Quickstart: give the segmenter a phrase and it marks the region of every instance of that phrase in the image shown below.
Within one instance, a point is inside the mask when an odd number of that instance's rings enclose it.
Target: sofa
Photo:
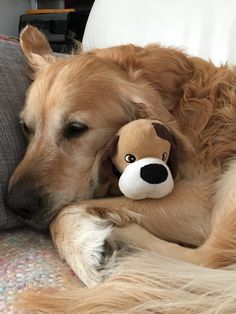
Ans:
[[[6,202],[7,188],[10,176],[15,167],[22,157],[26,148],[26,144],[19,125],[19,114],[23,105],[26,91],[30,83],[28,76],[28,69],[21,51],[18,41],[0,37],[0,313],[16,313],[13,305],[16,295],[20,290],[31,287],[63,285],[67,281],[76,277],[66,264],[60,260],[48,234],[41,234],[23,225],[12,213]],[[176,1],[170,0],[96,0],[94,4],[88,20],[83,39],[83,48],[85,52],[95,48],[108,47],[114,45],[130,43],[141,45],[157,42],[163,45],[178,47],[193,55],[212,60],[216,64],[228,62],[236,65],[236,43],[233,38],[236,33],[236,2],[232,0],[180,0]]]

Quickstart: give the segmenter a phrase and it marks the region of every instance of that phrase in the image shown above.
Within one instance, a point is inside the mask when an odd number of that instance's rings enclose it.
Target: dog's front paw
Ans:
[[[116,258],[120,253],[120,245],[113,236],[113,228],[112,223],[105,219],[93,216],[79,210],[77,206],[70,206],[70,208],[63,211],[54,222],[51,227],[52,236],[60,254],[84,283],[90,287],[95,285],[104,280],[110,273],[116,262]]]

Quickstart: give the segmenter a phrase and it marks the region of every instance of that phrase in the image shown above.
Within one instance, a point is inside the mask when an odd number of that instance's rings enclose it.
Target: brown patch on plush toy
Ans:
[[[169,167],[171,171],[173,178],[175,178],[177,174],[178,167],[179,161],[179,146],[175,136],[164,124],[153,122],[152,125],[153,125],[155,130],[156,130],[157,136],[170,142],[171,144],[171,146],[169,158],[167,164]]]
[[[156,123],[158,122],[153,122],[152,124],[156,132],[157,136],[161,138],[170,142],[171,144],[172,139],[172,135],[169,129],[167,129],[167,128],[164,124]]]

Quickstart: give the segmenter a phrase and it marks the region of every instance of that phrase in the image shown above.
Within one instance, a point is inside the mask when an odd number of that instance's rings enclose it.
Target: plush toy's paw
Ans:
[[[143,158],[127,166],[124,171],[120,178],[119,183],[119,187],[122,193],[127,197],[136,200],[148,198],[159,198],[163,197],[167,195],[173,190],[174,186],[174,182],[169,168],[165,162],[160,159],[156,158]]]

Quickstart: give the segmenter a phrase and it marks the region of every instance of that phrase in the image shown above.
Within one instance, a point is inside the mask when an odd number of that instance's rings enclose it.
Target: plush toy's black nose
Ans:
[[[168,175],[167,169],[162,165],[160,164],[148,164],[140,169],[140,175],[143,180],[151,184],[158,184],[162,183],[167,179]]]

